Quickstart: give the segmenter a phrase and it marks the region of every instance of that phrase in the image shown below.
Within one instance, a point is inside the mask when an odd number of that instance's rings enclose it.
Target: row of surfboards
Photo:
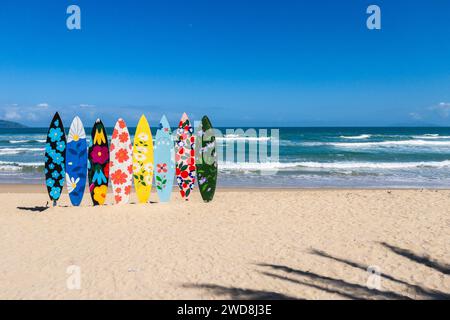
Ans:
[[[217,163],[215,138],[210,120],[204,115],[196,134],[187,115],[184,113],[173,136],[171,128],[165,116],[161,119],[154,141],[146,116],[141,115],[132,143],[128,128],[124,120],[120,118],[116,123],[109,143],[106,129],[101,120],[97,119],[92,128],[90,143],[88,144],[83,124],[79,117],[74,117],[67,136],[60,116],[56,112],[49,127],[45,149],[45,172],[46,186],[50,198],[56,206],[65,184],[72,204],[76,206],[80,206],[87,185],[94,205],[104,205],[108,192],[109,181],[111,185],[115,204],[124,204],[129,202],[133,180],[139,204],[148,202],[153,185],[156,189],[160,202],[169,202],[175,177],[182,198],[188,200],[197,182],[203,200],[208,202],[213,199],[217,181]]]

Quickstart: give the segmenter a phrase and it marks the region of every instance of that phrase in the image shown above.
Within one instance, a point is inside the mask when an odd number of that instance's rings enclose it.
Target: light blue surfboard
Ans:
[[[85,132],[83,125],[79,117],[75,117],[71,124],[67,138],[66,161],[66,183],[71,203],[75,206],[79,206],[83,197],[85,189],[87,176],[87,161],[88,157],[87,152],[87,144]]]
[[[154,144],[154,163],[155,185],[160,202],[169,202],[172,191],[175,172],[175,161],[174,144],[169,123],[164,115],[163,115],[156,134]]]

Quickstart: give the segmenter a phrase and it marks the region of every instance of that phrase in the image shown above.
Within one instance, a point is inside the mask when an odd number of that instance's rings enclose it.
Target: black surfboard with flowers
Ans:
[[[56,201],[59,200],[65,181],[65,167],[66,145],[66,138],[62,121],[58,113],[55,114],[50,124],[46,140],[45,151],[45,164],[44,169],[48,194],[54,205],[56,205]]]
[[[218,168],[217,165],[216,144],[214,130],[208,117],[204,116],[201,121],[200,127],[198,131],[197,146],[198,150],[196,153],[197,157],[196,162],[197,177],[200,191],[202,198],[206,203],[212,200],[214,196],[216,188]]]
[[[108,189],[109,173],[109,159],[110,159],[107,133],[103,124],[100,119],[97,119],[92,129],[88,157],[89,161],[88,176],[90,194],[94,205],[104,205]]]

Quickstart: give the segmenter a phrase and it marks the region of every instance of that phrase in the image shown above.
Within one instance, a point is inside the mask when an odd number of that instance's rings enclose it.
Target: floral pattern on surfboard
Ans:
[[[97,119],[94,124],[91,134],[91,138],[88,155],[89,162],[88,165],[88,173],[89,189],[94,206],[99,205],[103,205],[105,202],[108,188],[109,174],[109,152],[107,132],[101,120]]]
[[[130,198],[133,171],[132,156],[132,146],[128,129],[124,120],[120,118],[116,123],[112,136],[110,147],[110,178],[114,196],[114,200],[116,204],[125,204],[129,202],[129,196]]]
[[[79,117],[75,117],[71,124],[67,140],[66,161],[66,183],[71,203],[75,206],[79,206],[83,198],[87,177],[87,144],[85,132],[83,125]]]
[[[145,116],[142,115],[138,123],[135,134],[133,148],[133,175],[135,188],[139,203],[146,203],[149,198],[152,185],[153,173],[153,141],[152,136],[148,122]]]
[[[160,122],[155,138],[154,150],[155,170],[155,185],[160,202],[168,202],[172,193],[174,176],[175,174],[175,159],[174,144],[169,124],[166,117],[164,115]]]
[[[191,193],[195,185],[196,178],[195,155],[195,137],[193,134],[193,128],[190,123],[188,116],[184,113],[179,124],[177,131],[177,138],[175,146],[176,176],[182,198],[188,200]]]
[[[217,176],[218,170],[217,165],[216,144],[214,130],[208,117],[204,116],[201,121],[199,130],[197,130],[197,141],[196,164],[197,176],[199,188],[202,198],[206,203],[213,199],[215,193],[217,181]]]
[[[65,180],[65,168],[66,146],[66,138],[62,121],[58,113],[55,114],[50,124],[46,140],[44,162],[44,170],[47,190],[50,198],[55,205],[58,199],[59,201]]]

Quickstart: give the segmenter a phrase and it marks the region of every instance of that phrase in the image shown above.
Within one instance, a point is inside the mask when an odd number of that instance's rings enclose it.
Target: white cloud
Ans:
[[[9,109],[11,110],[6,110],[4,113],[4,119],[9,120],[20,120],[22,117],[18,110],[14,109]]]
[[[164,112],[168,118],[176,123],[178,122],[184,108],[179,108],[179,111],[172,110],[161,106],[155,106],[151,105],[139,106],[129,105],[101,107],[92,104],[82,103],[67,105],[56,105],[43,102],[39,103],[36,102],[29,105],[8,104],[0,105],[0,119],[20,122],[29,126],[35,126],[46,127],[57,110],[60,114],[65,125],[69,125],[75,116],[79,116],[82,120],[85,126],[90,126],[97,118],[101,118],[105,125],[109,126],[113,126],[119,117],[125,118],[127,122],[131,126],[135,125],[139,119],[141,115],[147,113],[149,120],[157,123]],[[196,119],[195,114],[189,114],[191,119]],[[150,115],[148,110],[152,110]]]
[[[11,104],[0,107],[0,118],[7,120],[24,122],[24,124],[29,124],[41,120],[39,119],[45,118],[48,114],[52,112],[49,108],[49,105],[45,103],[41,103],[31,106],[20,106],[17,104]]]
[[[413,112],[409,113],[409,116],[415,120],[420,120],[422,119],[422,115],[416,112]]]
[[[440,102],[440,103],[429,108],[429,110],[437,112],[440,115],[445,118],[449,117],[450,115],[450,102]]]
[[[42,109],[48,109],[50,105],[47,103],[40,103],[35,106]]]
[[[31,112],[27,114],[26,117],[27,119],[31,121],[35,121],[39,120],[39,116],[34,113]]]

